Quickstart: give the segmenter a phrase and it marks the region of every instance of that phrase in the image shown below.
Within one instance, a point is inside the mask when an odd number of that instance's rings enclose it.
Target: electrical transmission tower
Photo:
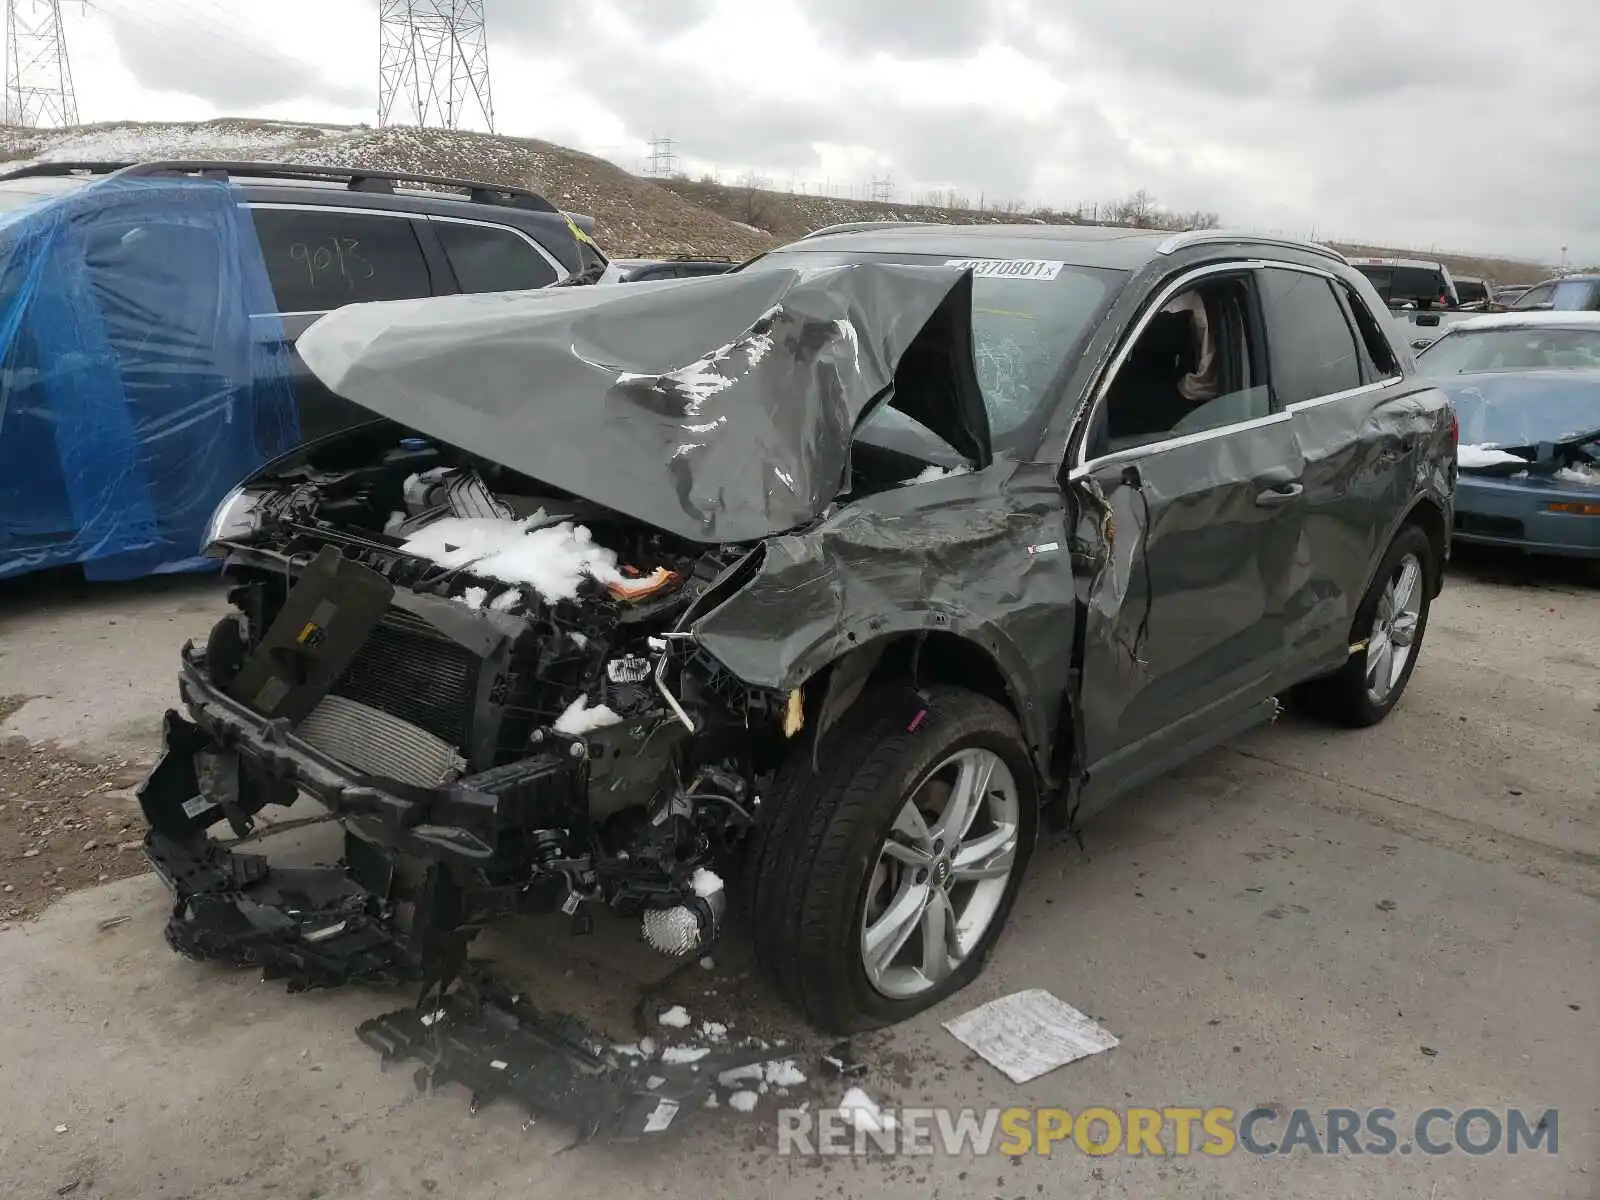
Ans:
[[[491,91],[484,0],[380,0],[379,127],[398,122],[457,130],[470,109],[478,110],[491,133],[494,129],[494,114]]]
[[[676,157],[671,136],[653,138],[650,141],[650,155],[648,165],[648,174],[655,177],[668,177],[676,172]]]
[[[60,0],[6,0],[6,66],[5,123],[17,126],[32,127],[43,125],[72,126],[80,123],[62,21]]]

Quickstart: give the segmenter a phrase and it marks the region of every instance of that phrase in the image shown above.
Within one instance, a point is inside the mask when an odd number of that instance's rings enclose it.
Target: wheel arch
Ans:
[[[1055,752],[1066,695],[1048,700],[1035,694],[1019,653],[1002,640],[944,628],[927,628],[886,633],[852,647],[813,674],[805,685],[807,716],[816,722],[815,740],[839,720],[869,684],[901,679],[915,686],[936,682],[962,687],[996,701],[1016,719],[1044,793],[1059,783]]]

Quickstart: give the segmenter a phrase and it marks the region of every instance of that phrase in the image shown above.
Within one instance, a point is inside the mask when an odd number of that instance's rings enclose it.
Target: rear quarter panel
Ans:
[[[1304,456],[1304,478],[1308,503],[1306,532],[1298,566],[1303,581],[1293,592],[1304,599],[1300,612],[1291,615],[1288,630],[1291,658],[1297,662],[1318,665],[1336,664],[1347,651],[1355,614],[1393,537],[1407,520],[1416,517],[1418,504],[1434,504],[1449,529],[1455,465],[1450,408],[1446,395],[1424,378],[1409,372],[1393,381],[1303,405],[1293,410],[1298,440]]]

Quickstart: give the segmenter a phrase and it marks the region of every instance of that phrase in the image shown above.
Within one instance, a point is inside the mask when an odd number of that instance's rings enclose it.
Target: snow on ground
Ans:
[[[680,1005],[674,1005],[659,1014],[658,1019],[660,1024],[674,1028],[681,1029],[687,1028],[691,1024],[691,1019],[686,1009]]]
[[[883,1112],[867,1093],[858,1087],[848,1090],[838,1109],[856,1130],[863,1133],[886,1132],[894,1129],[896,1125],[894,1118]]]
[[[689,1046],[673,1046],[663,1050],[660,1060],[663,1064],[673,1064],[678,1065],[695,1063],[706,1057],[710,1052],[709,1048]]]
[[[733,1093],[729,1098],[728,1104],[737,1111],[748,1113],[754,1110],[759,1101],[758,1094],[752,1091],[745,1090]]]
[[[1503,464],[1519,464],[1526,465],[1527,460],[1522,457],[1488,445],[1460,445],[1457,452],[1458,464],[1463,469],[1483,468]]]

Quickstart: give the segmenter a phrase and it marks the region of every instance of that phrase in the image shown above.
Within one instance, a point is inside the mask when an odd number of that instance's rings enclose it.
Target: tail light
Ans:
[[[1450,411],[1450,431],[1452,443],[1459,446],[1460,435],[1459,422],[1457,414],[1452,404]]]

